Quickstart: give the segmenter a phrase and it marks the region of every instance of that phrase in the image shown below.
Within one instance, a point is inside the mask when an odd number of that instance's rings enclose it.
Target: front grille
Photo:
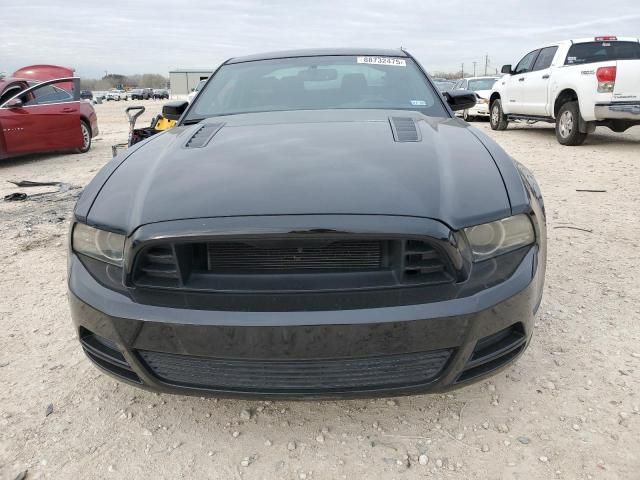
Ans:
[[[320,272],[354,271],[378,270],[382,264],[382,241],[338,241],[319,245],[307,245],[281,241],[279,245],[259,244],[252,245],[247,243],[237,242],[211,242],[207,244],[208,270],[214,273],[233,273],[238,274],[245,273]]]
[[[190,243],[174,243],[156,244],[143,248],[136,257],[131,279],[136,286],[166,288],[214,292],[312,292],[343,291],[410,286],[428,286],[455,282],[455,275],[443,249],[434,245],[437,241],[365,238],[273,238],[266,237],[228,240],[213,240]]]
[[[408,240],[403,251],[404,257],[404,271],[403,269],[405,283],[444,283],[453,281],[453,278],[447,266],[440,253],[430,244],[424,241]]]
[[[179,274],[176,259],[171,245],[161,245],[151,247],[145,250],[141,256],[136,273],[136,284],[141,285],[170,286],[177,286],[179,282]]]
[[[166,383],[204,389],[243,392],[282,393],[306,393],[336,391],[361,391],[426,384],[434,380],[445,366],[452,353],[450,349],[434,351],[360,358],[316,359],[304,360],[277,360],[210,358],[139,350],[139,354],[153,374]]]

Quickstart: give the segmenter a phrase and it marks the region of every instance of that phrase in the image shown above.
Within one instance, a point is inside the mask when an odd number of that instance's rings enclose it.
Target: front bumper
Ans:
[[[594,112],[596,120],[627,120],[640,122],[640,101],[621,101],[619,102],[596,104]]]
[[[472,116],[489,116],[490,112],[489,111],[489,104],[487,103],[476,103],[476,105],[472,108],[468,110],[468,114]]]
[[[508,280],[468,297],[425,304],[333,311],[250,312],[200,310],[143,305],[98,284],[75,255],[71,256],[69,282],[71,313],[82,344],[89,358],[102,369],[122,380],[150,390],[170,393],[240,397],[301,398],[350,397],[410,394],[444,391],[479,379],[504,367],[524,352],[532,334],[534,313],[540,303],[544,270],[539,264],[537,247],[532,247]]]

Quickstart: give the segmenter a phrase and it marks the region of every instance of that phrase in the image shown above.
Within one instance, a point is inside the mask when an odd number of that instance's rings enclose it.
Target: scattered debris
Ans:
[[[599,193],[603,193],[607,192],[607,190],[601,189],[576,189],[576,192],[582,192]]]
[[[53,413],[54,409],[54,407],[52,403],[50,403],[47,407],[45,413],[45,417],[47,417]]]
[[[21,472],[13,479],[16,480],[25,480],[27,476],[28,472],[28,470],[25,470]]]
[[[48,182],[41,182],[25,180],[19,181],[14,181],[8,180],[8,183],[12,183],[18,187],[28,187],[51,186],[59,186],[63,183],[58,181]]]
[[[20,192],[15,192],[17,193],[12,193],[4,196],[4,201],[9,201],[7,202],[14,201],[23,201],[27,199],[27,194]]]
[[[582,231],[589,233],[591,233],[594,231],[591,229],[586,229],[584,228],[567,225],[560,225],[552,227],[555,229],[561,229],[563,228],[568,229],[572,229]]]

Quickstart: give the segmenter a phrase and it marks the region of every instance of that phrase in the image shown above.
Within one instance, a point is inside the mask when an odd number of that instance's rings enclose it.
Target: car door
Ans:
[[[540,51],[539,49],[528,53],[522,58],[508,79],[505,80],[505,101],[503,103],[503,108],[507,113],[518,114],[527,114],[525,96],[526,82],[529,78],[531,71]]]
[[[549,99],[549,89],[551,73],[551,67],[559,46],[552,46],[541,49],[539,54],[534,64],[531,72],[526,74],[524,90],[524,113],[537,116],[549,116],[552,114],[548,111]]]
[[[59,79],[41,83],[25,90],[0,106],[0,128],[2,135],[2,145],[4,152],[0,152],[4,157],[19,154],[46,151],[65,150],[81,148],[83,144],[80,119],[79,83],[77,79]]]

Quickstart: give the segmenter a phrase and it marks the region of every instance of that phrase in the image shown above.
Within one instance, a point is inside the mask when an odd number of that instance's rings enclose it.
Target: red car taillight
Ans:
[[[598,86],[597,91],[600,93],[609,93],[613,91],[615,84],[616,77],[617,71],[617,67],[613,66],[614,67],[602,67],[598,68],[596,72],[596,76],[598,81]]]

